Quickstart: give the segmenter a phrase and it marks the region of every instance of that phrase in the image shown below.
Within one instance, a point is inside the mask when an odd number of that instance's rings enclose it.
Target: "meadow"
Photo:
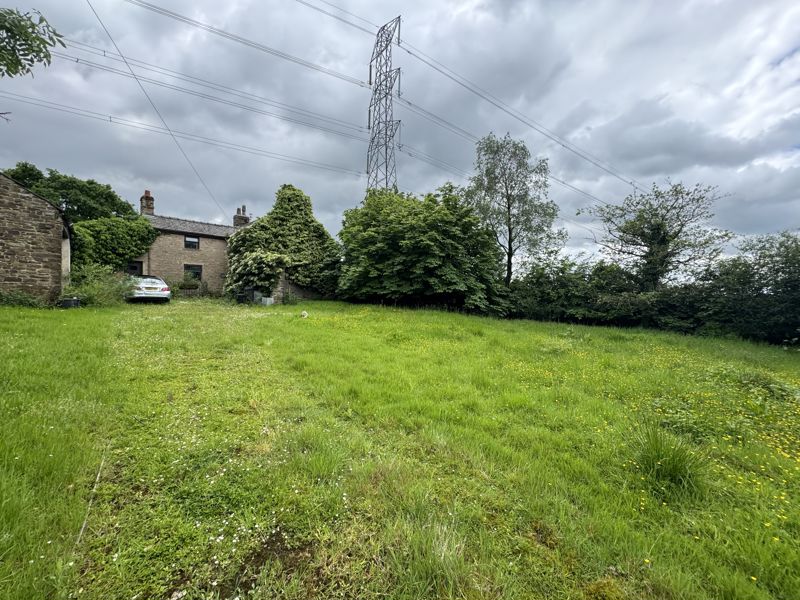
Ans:
[[[135,305],[101,309],[51,310],[0,307],[0,599],[166,599],[438,598],[491,599],[797,599],[800,588],[800,351],[730,340],[688,337],[658,332],[491,319],[449,313],[317,302],[277,307],[240,306],[210,300],[178,301],[168,305]]]

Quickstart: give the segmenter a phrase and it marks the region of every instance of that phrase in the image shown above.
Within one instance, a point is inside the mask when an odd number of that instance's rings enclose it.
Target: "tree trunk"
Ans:
[[[504,282],[506,287],[509,288],[511,281],[513,268],[514,241],[511,208],[511,202],[508,198],[508,191],[506,188],[506,224],[508,235],[507,239],[508,245],[506,251],[506,273]]]

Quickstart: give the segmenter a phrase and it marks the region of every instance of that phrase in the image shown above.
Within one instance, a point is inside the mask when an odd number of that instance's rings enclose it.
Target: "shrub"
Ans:
[[[275,204],[268,214],[232,235],[228,242],[229,263],[244,266],[244,256],[249,253],[259,252],[268,255],[285,257],[283,268],[292,282],[325,296],[334,295],[338,281],[341,251],[337,243],[314,216],[310,198],[292,185],[282,185],[277,192]]]
[[[265,295],[270,295],[281,274],[286,267],[288,260],[286,256],[278,253],[261,250],[256,250],[230,256],[229,268],[225,283],[225,292],[234,295],[250,290],[258,291]]]
[[[123,270],[129,262],[147,251],[155,240],[158,234],[147,219],[138,216],[133,218],[107,217],[76,223],[73,227],[73,263],[77,266],[89,263],[95,263],[109,266],[116,270]]]
[[[698,452],[684,439],[662,429],[655,423],[647,423],[641,427],[634,439],[636,454],[636,463],[641,472],[650,482],[653,487],[653,491],[660,495],[668,495],[675,492],[682,493],[692,493],[700,491],[707,467],[707,458]]]
[[[127,292],[132,289],[134,284],[130,277],[120,273],[116,273],[111,267],[94,263],[90,263],[80,266],[73,270],[70,283],[63,291],[61,297],[66,298],[78,297],[82,305],[91,306],[108,306],[122,303]]]
[[[47,304],[38,297],[19,291],[4,291],[0,290],[0,305],[12,306],[31,307],[38,308],[43,307]]]
[[[502,269],[500,253],[491,231],[482,225],[474,210],[462,200],[453,186],[449,185],[421,199],[385,190],[370,190],[361,207],[346,211],[340,237],[344,246],[344,258],[338,292],[346,299],[369,302],[387,302],[417,306],[442,306],[482,313],[501,313],[505,311],[504,288],[501,281]]]

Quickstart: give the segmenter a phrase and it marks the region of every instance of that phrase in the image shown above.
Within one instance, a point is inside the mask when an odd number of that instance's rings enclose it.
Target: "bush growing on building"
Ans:
[[[281,275],[286,267],[288,260],[286,256],[278,253],[258,249],[238,254],[234,254],[229,257],[229,268],[225,283],[225,292],[232,295],[244,293],[250,291],[257,291],[267,296],[271,294]]]
[[[311,199],[300,190],[291,185],[282,185],[277,192],[275,204],[268,214],[236,232],[228,241],[228,254],[231,272],[236,264],[240,274],[229,279],[232,286],[239,286],[238,281],[248,277],[258,281],[280,262],[278,255],[283,257],[283,268],[293,283],[325,296],[330,296],[335,292],[338,280],[341,251],[339,246],[313,214]],[[247,265],[251,265],[259,271],[248,276],[244,270]]]
[[[159,234],[145,217],[137,217],[132,218],[108,217],[84,221],[74,224],[72,242],[72,259],[74,264],[78,266],[92,263],[106,265],[115,270],[124,270],[129,262],[147,251]]]

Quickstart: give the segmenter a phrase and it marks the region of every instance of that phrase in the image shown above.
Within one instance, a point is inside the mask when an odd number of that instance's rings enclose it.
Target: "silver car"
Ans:
[[[169,302],[171,298],[171,291],[168,285],[160,278],[153,276],[132,276],[134,286],[127,296],[128,301],[133,300],[151,299],[165,303]]]

